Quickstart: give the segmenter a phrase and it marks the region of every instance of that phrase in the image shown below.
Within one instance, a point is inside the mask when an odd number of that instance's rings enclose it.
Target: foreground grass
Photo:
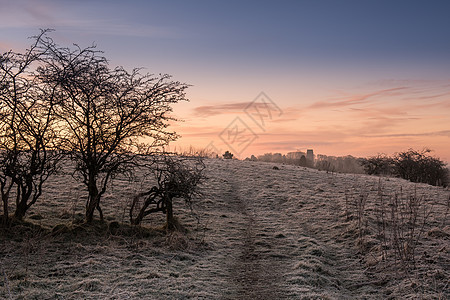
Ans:
[[[415,253],[416,267],[404,269],[395,256],[383,256],[377,224],[376,210],[380,186],[379,178],[364,175],[332,174],[291,166],[279,166],[277,171],[272,164],[234,161],[208,160],[208,179],[204,185],[205,196],[196,203],[195,214],[178,203],[176,213],[184,230],[167,234],[162,227],[164,215],[152,215],[144,221],[144,230],[128,225],[126,218],[127,195],[140,190],[142,184],[117,181],[111,193],[105,197],[104,208],[108,221],[87,226],[81,222],[83,206],[82,193],[74,182],[70,192],[63,188],[69,185],[70,178],[55,178],[43,199],[30,213],[28,221],[12,231],[4,230],[0,236],[1,273],[0,286],[0,298],[23,299],[257,299],[349,299],[414,298],[444,299],[450,297],[448,282],[450,259],[449,251],[450,221],[446,214],[449,191],[437,188],[390,178],[382,178],[382,192],[387,197],[401,190],[423,196],[426,204],[432,211],[426,221]],[[348,203],[367,194],[362,221],[358,223],[358,212]],[[60,207],[66,207],[65,211],[58,211]]]

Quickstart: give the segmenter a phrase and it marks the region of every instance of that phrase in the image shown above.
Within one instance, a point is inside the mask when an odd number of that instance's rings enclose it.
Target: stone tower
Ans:
[[[314,161],[314,156],[313,149],[308,149],[307,152],[306,157],[307,161],[311,162],[312,164]]]

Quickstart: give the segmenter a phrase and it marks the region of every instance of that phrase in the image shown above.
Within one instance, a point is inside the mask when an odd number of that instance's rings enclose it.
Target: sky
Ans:
[[[450,32],[450,1],[355,1],[307,0],[289,1],[144,1],[58,0],[12,1],[0,0],[0,52],[24,50],[31,42],[27,37],[37,34],[40,28],[56,29],[50,34],[59,45],[70,46],[74,43],[84,47],[96,44],[113,66],[123,66],[128,69],[142,66],[147,73],[171,73],[173,79],[193,85],[186,91],[190,102],[174,105],[174,114],[180,121],[171,126],[182,137],[172,146],[178,149],[206,148],[222,153],[228,149],[240,158],[271,152],[285,153],[299,150],[314,149],[315,154],[366,156],[384,153],[389,155],[412,148],[416,149],[431,148],[440,159],[450,162]]]

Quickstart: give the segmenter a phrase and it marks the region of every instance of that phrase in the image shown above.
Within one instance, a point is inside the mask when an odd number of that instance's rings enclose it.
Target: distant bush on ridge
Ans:
[[[431,150],[427,149],[420,151],[410,149],[407,151],[396,153],[392,158],[385,155],[379,155],[372,157],[361,159],[361,164],[368,175],[390,175],[399,177],[414,182],[419,182],[437,186],[448,186],[450,178],[449,175],[449,170],[443,161],[430,155]]]

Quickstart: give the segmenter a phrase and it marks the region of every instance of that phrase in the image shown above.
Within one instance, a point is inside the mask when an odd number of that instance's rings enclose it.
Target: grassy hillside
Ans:
[[[7,299],[224,299],[311,299],[450,298],[450,256],[450,220],[449,213],[450,191],[422,184],[414,184],[398,179],[346,174],[334,174],[293,166],[233,160],[207,160],[207,179],[203,186],[204,197],[197,202],[193,212],[178,202],[175,212],[185,231],[167,234],[161,229],[164,219],[162,215],[150,215],[144,222],[145,229],[137,229],[123,223],[128,223],[128,206],[133,194],[142,190],[148,183],[138,178],[132,182],[118,179],[104,200],[103,209],[108,222],[88,226],[81,224],[85,192],[69,175],[61,175],[49,182],[40,203],[31,209],[27,220],[33,224],[23,224],[12,230],[3,230],[0,237],[0,297]]]

